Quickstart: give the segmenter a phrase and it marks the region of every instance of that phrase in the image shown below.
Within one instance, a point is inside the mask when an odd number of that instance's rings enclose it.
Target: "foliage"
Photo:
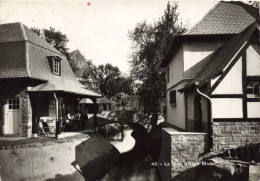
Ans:
[[[259,8],[260,6],[260,2],[258,1],[249,1],[248,4],[253,6],[257,8]]]
[[[138,90],[141,100],[144,104],[146,112],[152,112],[157,113],[160,101],[165,98],[165,71],[160,65],[163,58],[166,53],[169,46],[174,36],[185,32],[185,28],[182,24],[178,19],[179,15],[177,11],[178,6],[177,2],[172,4],[168,3],[163,15],[157,21],[152,24],[149,24],[145,21],[138,23],[134,30],[129,32],[129,37],[132,42],[133,46],[132,47],[133,51],[130,58],[131,72],[131,77],[135,80],[140,81]]]
[[[73,71],[77,71],[78,70],[74,61],[69,58],[69,55],[67,45],[68,41],[69,41],[66,35],[52,27],[48,28],[50,29],[45,29],[45,28],[41,30],[41,29],[33,27],[33,28],[30,29],[37,34],[39,36],[52,45],[52,46],[65,55],[68,60],[71,67]]]
[[[87,78],[91,75],[90,74],[94,75],[97,80],[99,84],[99,87],[101,94],[109,98],[113,97],[114,96],[118,93],[124,92],[130,94],[132,93],[132,89],[131,87],[132,83],[132,79],[127,77],[124,77],[121,72],[117,66],[114,66],[108,63],[108,64],[96,66],[95,67],[92,63],[92,70],[90,70],[94,72],[86,71],[84,72],[83,77],[83,78]]]

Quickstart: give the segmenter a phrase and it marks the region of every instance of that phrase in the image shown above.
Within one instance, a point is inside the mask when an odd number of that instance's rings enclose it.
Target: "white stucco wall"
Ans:
[[[169,68],[169,82],[167,84],[166,89],[168,89],[183,79],[183,50],[182,45],[178,51],[177,51],[175,55],[170,62],[168,66]]]
[[[212,98],[212,117],[215,118],[242,118],[243,116],[242,99],[243,98]]]
[[[249,46],[247,50],[246,49],[247,65],[247,75],[250,76],[260,76],[260,57],[256,51],[254,50],[252,46]]]
[[[260,102],[248,102],[247,104],[247,108],[248,118],[260,118]]]
[[[190,68],[197,63],[210,54],[218,48],[223,45],[223,41],[212,41],[206,40],[208,41],[200,41],[188,42],[183,44],[184,66],[184,71],[188,70]]]
[[[176,90],[180,89],[183,85],[181,84],[179,85],[173,89],[168,90],[166,93],[167,115],[167,122],[171,124],[180,128],[185,129],[185,101],[184,92],[182,95],[180,92],[176,91],[176,102],[177,106],[176,107],[172,107],[170,104],[170,96],[169,98],[170,91],[175,90]]]
[[[195,115],[195,110],[194,103],[195,97],[198,93],[194,91],[187,92],[186,96],[187,112],[187,117],[186,130],[189,131],[193,131],[195,130],[190,130],[190,125],[192,121],[194,125]],[[203,132],[207,132],[208,118],[208,111],[207,100],[203,97],[201,97],[201,104],[202,120],[201,119],[202,125],[202,130]],[[203,92],[206,90],[202,90]]]
[[[241,94],[243,93],[242,86],[242,57],[240,57],[238,61],[236,63],[232,68],[221,82],[213,92],[212,94]],[[214,78],[214,82],[216,81]]]

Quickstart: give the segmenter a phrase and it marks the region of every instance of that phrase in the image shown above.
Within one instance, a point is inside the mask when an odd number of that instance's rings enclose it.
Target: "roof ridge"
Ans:
[[[208,14],[212,12],[216,7],[218,5],[223,1],[220,1],[212,7],[198,22],[187,32],[182,35],[190,34],[188,33],[195,28],[207,15],[208,17]]]
[[[0,24],[0,26],[4,25],[17,24],[22,24],[22,22],[13,22],[9,23],[6,23]]]
[[[25,57],[26,69],[26,70],[28,74],[29,77],[31,77],[31,74],[29,68],[29,61],[28,50],[28,46],[25,41]],[[23,24],[20,22],[19,23],[22,33],[22,34],[24,38],[24,40],[27,41],[28,40],[25,32]]]
[[[23,29],[26,35],[27,40],[26,38],[25,41],[29,42],[35,45],[48,50],[52,52],[58,53],[59,55],[66,56],[63,54],[49,43],[45,40],[39,36],[28,27],[24,24],[22,22],[21,24],[23,25]],[[46,46],[40,45],[40,44],[36,42],[32,42],[28,37],[26,33],[26,29],[25,31],[24,27],[28,29],[28,30],[33,36],[38,37],[36,38],[40,40],[38,41],[41,41],[47,44],[49,47],[44,47]],[[52,50],[51,48],[55,49],[57,51]]]

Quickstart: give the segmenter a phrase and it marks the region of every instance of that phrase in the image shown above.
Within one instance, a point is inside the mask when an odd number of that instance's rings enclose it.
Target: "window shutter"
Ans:
[[[61,61],[59,59],[59,75],[61,75]]]

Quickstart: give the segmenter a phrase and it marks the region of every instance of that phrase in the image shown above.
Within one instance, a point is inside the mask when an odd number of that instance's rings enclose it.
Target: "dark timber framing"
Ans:
[[[213,118],[213,121],[216,122],[253,122],[251,121],[256,122],[260,122],[260,118],[246,118],[248,119],[240,118]]]
[[[242,102],[243,110],[243,117],[246,121],[247,117],[247,76],[246,78],[247,74],[246,56],[246,52],[247,51],[243,50],[242,61],[242,82],[243,98],[243,104]]]
[[[210,98],[243,98],[243,94],[214,94],[210,96],[212,97]]]
[[[212,93],[222,81],[229,72],[237,62],[242,55],[249,46],[249,44],[250,43],[246,42],[245,46],[241,49],[239,53],[236,55],[234,59],[230,64],[219,78],[211,88],[209,92]]]

